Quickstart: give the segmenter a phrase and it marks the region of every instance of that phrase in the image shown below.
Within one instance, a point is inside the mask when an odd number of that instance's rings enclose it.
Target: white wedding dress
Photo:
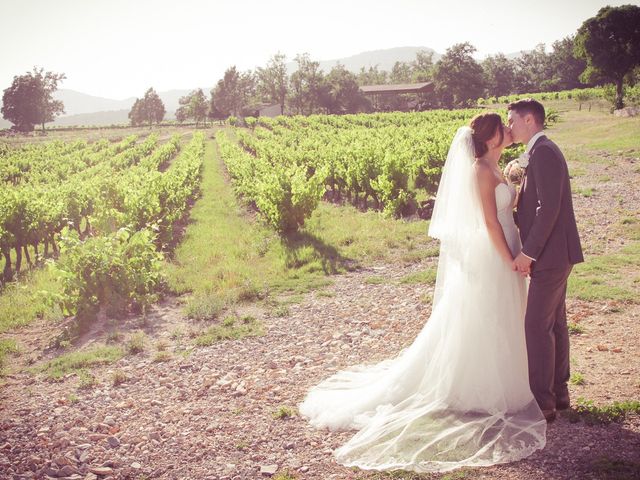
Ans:
[[[429,234],[442,240],[432,314],[413,343],[394,358],[372,365],[359,365],[340,371],[310,390],[298,410],[316,427],[359,430],[349,441],[333,452],[339,463],[364,469],[387,470],[401,469],[422,472],[446,471],[465,466],[485,466],[519,460],[544,447],[546,439],[546,422],[530,390],[524,329],[526,302],[526,281],[502,259],[490,242],[480,211],[469,202],[479,202],[472,172],[473,155],[468,127],[462,127],[456,136],[444,168]],[[515,255],[521,247],[518,231],[512,216],[515,188],[500,183],[495,189],[498,217],[511,250]]]

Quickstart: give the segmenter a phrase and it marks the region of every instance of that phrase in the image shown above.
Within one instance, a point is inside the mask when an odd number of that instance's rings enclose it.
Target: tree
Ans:
[[[189,118],[193,119],[196,123],[196,128],[198,128],[198,124],[204,121],[207,117],[209,107],[209,103],[202,89],[197,89],[184,96],[179,99],[179,103],[180,107],[176,110],[176,119],[181,123]]]
[[[576,58],[574,51],[574,36],[569,36],[557,41],[552,44],[553,51],[549,56],[550,68],[553,73],[554,81],[553,90],[566,90],[584,87],[586,85],[580,80],[580,76],[586,67],[586,62],[580,58]]]
[[[298,114],[308,115],[319,112],[322,107],[326,108],[326,101],[321,102],[321,98],[326,100],[327,87],[324,83],[323,73],[319,69],[319,62],[311,60],[308,53],[296,55],[295,61],[298,65],[298,70],[291,75],[290,84],[290,91],[291,93],[289,102],[294,112]]]
[[[530,93],[547,91],[552,89],[554,76],[549,57],[546,52],[545,44],[540,43],[533,50],[526,52],[522,52],[521,56],[515,60],[515,89],[517,93]]]
[[[61,101],[53,99],[53,94],[57,89],[57,84],[66,78],[64,73],[59,74],[51,72],[44,72],[43,68],[34,67],[33,72],[28,72],[24,75],[14,77],[12,85],[4,90],[2,112],[4,118],[13,123],[18,131],[32,131],[35,124],[41,124],[44,132],[46,122],[54,121],[56,115],[64,113],[64,106]]]
[[[433,62],[433,52],[423,51],[417,51],[416,58],[412,63],[412,82],[426,82],[431,80],[433,76],[434,63]]]
[[[144,123],[148,123],[150,127],[154,123],[160,123],[164,118],[166,111],[163,102],[153,88],[149,88],[142,99],[137,98],[128,115],[128,117],[131,121],[132,125],[140,125]]]
[[[369,85],[380,85],[388,83],[388,72],[383,70],[379,70],[378,65],[376,65],[366,70],[363,66],[357,76],[357,81],[360,86]]]
[[[286,64],[285,65],[286,56],[282,54],[278,53],[271,58],[266,68],[258,68],[256,73],[257,79],[257,89],[259,93],[266,101],[279,104],[283,114],[285,106],[288,90],[288,78]]]
[[[181,124],[189,118],[189,116],[188,105],[180,105],[180,107],[175,111],[176,120]],[[178,101],[180,102],[184,97],[180,97],[182,98]]]
[[[356,75],[348,71],[343,65],[339,64],[333,68],[329,74],[325,79],[325,83],[328,88],[329,98],[329,105],[327,109],[330,113],[335,114],[356,113],[367,108],[368,101],[360,90]]]
[[[402,62],[396,61],[392,67],[391,76],[391,82],[395,84],[401,84],[410,83],[412,79],[412,65],[407,62]]]
[[[136,126],[143,123],[145,114],[144,111],[144,103],[142,99],[136,98],[136,99],[128,115],[132,125]]]
[[[640,7],[632,5],[626,5],[618,7],[607,6],[600,9],[596,16],[586,20],[578,30],[575,40],[574,50],[577,57],[585,60],[587,65],[582,77],[585,81],[589,81],[593,76],[598,74],[611,80],[616,86],[615,108],[619,109],[624,106],[623,97],[624,93],[623,84],[625,76],[634,70],[640,63]]]
[[[225,118],[231,115],[238,116],[243,113],[243,108],[249,101],[255,93],[256,87],[255,77],[251,71],[240,74],[234,65],[226,70],[223,78],[219,80],[216,86],[212,92],[212,106],[214,105],[220,115]]]
[[[210,93],[211,95],[210,101],[208,109],[208,118],[212,121],[222,121],[229,115],[226,115],[221,111],[217,108],[215,94],[216,89],[212,89]]]
[[[500,53],[494,56],[489,56],[481,63],[483,72],[486,89],[489,96],[502,96],[511,94],[513,92],[515,80],[515,68],[514,63],[503,54]]]
[[[475,102],[482,95],[484,87],[482,68],[472,56],[476,49],[470,43],[466,42],[451,46],[436,64],[434,77],[436,93],[442,105],[448,108],[468,106]]]

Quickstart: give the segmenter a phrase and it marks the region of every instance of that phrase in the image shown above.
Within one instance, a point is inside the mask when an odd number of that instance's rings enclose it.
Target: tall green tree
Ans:
[[[546,52],[546,45],[541,43],[537,45],[533,50],[522,53],[515,61],[515,89],[517,93],[530,93],[548,91],[553,89],[554,80],[554,76],[549,56]]]
[[[574,36],[569,36],[557,41],[552,44],[553,51],[549,54],[550,69],[553,76],[553,90],[566,90],[584,87],[585,83],[580,80],[580,76],[586,67],[586,63],[584,59],[576,57],[574,51]]]
[[[411,82],[426,82],[431,80],[433,76],[434,65],[433,58],[433,52],[425,51],[417,51],[416,58],[411,64],[412,69],[411,78]]]
[[[210,91],[211,95],[208,110],[208,118],[212,121],[222,121],[228,116],[217,107],[215,94],[216,90],[215,88]]]
[[[481,65],[471,56],[477,49],[469,43],[465,42],[457,44],[447,49],[445,54],[436,64],[434,76],[436,94],[441,104],[447,108],[468,106],[474,103],[483,94],[484,86],[483,71]]]
[[[367,70],[362,66],[360,71],[357,75],[357,81],[360,86],[369,85],[382,85],[388,83],[389,75],[388,71],[381,70],[380,70],[377,65],[371,67]]]
[[[585,60],[587,65],[582,78],[587,82],[595,75],[599,75],[612,81],[616,88],[615,109],[624,107],[623,97],[624,93],[623,85],[625,76],[634,70],[640,63],[640,7],[633,5],[624,5],[619,7],[607,6],[599,10],[596,16],[586,20],[578,30],[575,40],[575,52],[576,56]]]
[[[404,62],[396,61],[393,66],[390,77],[391,83],[398,84],[403,84],[410,83],[412,79],[412,65],[408,62]]]
[[[297,114],[307,115],[319,112],[327,108],[327,88],[322,71],[319,68],[319,62],[311,60],[308,53],[296,55],[295,61],[298,65],[298,69],[291,75],[290,82],[290,94],[289,103],[293,112]]]
[[[133,125],[141,125],[146,123],[150,126],[154,123],[159,124],[164,118],[166,111],[163,102],[153,88],[149,88],[142,99],[137,98],[128,115],[128,117]]]
[[[219,80],[216,86],[212,92],[212,106],[215,106],[215,110],[224,118],[231,115],[238,116],[243,113],[243,107],[247,105],[255,93],[256,87],[255,75],[249,71],[241,74],[234,65],[226,70],[223,78]]]
[[[330,94],[328,109],[329,113],[336,114],[356,113],[367,109],[369,103],[361,91],[358,84],[356,75],[349,71],[342,65],[338,63],[325,78],[325,82],[328,87],[329,96]]]
[[[44,132],[46,122],[54,121],[56,115],[64,113],[64,106],[61,101],[53,99],[53,93],[58,89],[58,83],[66,78],[65,73],[44,72],[43,68],[34,67],[33,72],[28,72],[24,75],[14,77],[12,84],[9,88],[5,89],[3,95],[3,105],[1,110],[3,118],[14,124],[16,131],[32,131],[35,124],[41,124]]]
[[[483,71],[484,79],[486,90],[489,96],[502,96],[511,94],[514,90],[515,76],[515,64],[503,54],[500,53],[493,56],[488,56],[481,64]]]
[[[204,122],[207,118],[209,106],[209,102],[206,96],[201,89],[197,89],[184,96],[179,99],[179,103],[180,107],[176,110],[176,119],[180,122],[182,122],[189,118],[195,120],[197,129],[200,122]]]
[[[257,80],[257,86],[258,92],[262,97],[266,101],[279,104],[283,113],[285,106],[288,90],[288,76],[285,62],[287,57],[282,54],[278,53],[271,58],[265,68],[258,67],[256,72]]]

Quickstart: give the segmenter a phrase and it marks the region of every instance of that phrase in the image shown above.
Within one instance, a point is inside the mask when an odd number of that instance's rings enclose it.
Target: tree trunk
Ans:
[[[19,242],[18,244],[15,248],[16,252],[16,273],[17,275],[20,271],[22,260],[22,246]]]
[[[91,227],[88,215],[86,218],[85,231],[84,229],[83,239],[89,236]]]
[[[11,280],[13,276],[10,254],[10,249],[5,250],[4,248],[2,252],[2,253],[5,259],[5,265],[3,271],[3,277],[5,282],[7,282]]]
[[[33,264],[31,260],[30,255],[28,251],[28,245],[26,242],[23,246],[24,254],[29,268],[33,268]]]
[[[616,95],[615,108],[618,109],[622,109],[624,105],[623,102],[623,79],[621,76],[616,82]]]

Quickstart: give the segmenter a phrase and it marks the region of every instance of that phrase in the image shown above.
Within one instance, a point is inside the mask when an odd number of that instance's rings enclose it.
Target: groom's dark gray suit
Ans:
[[[568,400],[569,360],[569,341],[565,303],[567,280],[573,265],[583,261],[583,256],[572,204],[571,190],[567,164],[559,148],[545,136],[540,136],[531,149],[529,161],[523,181],[517,207],[516,220],[523,245],[522,253],[535,260],[532,264],[525,323],[531,389],[541,409],[550,411]]]

